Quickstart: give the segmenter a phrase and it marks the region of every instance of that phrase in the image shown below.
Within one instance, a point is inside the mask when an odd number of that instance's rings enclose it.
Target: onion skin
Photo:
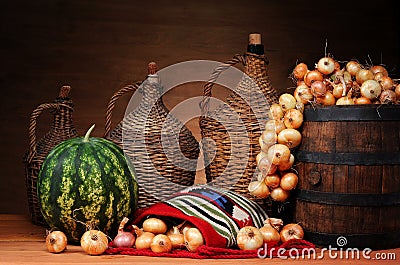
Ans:
[[[325,75],[329,75],[329,74],[333,73],[336,67],[335,62],[335,60],[330,57],[323,57],[318,61],[317,66],[318,71]]]
[[[106,235],[102,232],[98,230],[88,230],[82,235],[80,243],[81,243],[81,246],[86,253],[90,255],[99,255],[103,254],[108,247],[108,239]]]
[[[303,239],[304,237],[304,231],[302,227],[298,224],[292,223],[285,225],[280,232],[281,240],[284,243],[292,239]]]
[[[249,183],[248,188],[250,194],[258,198],[263,199],[267,198],[270,194],[270,192],[267,186],[264,181],[260,181],[256,180],[258,181],[253,181]]]
[[[301,134],[298,130],[289,128],[282,130],[278,135],[277,140],[279,144],[283,144],[290,148],[291,149],[296,147],[300,145],[302,138]]]
[[[288,128],[292,129],[296,129],[300,128],[303,123],[303,114],[300,110],[296,109],[289,109],[285,114],[284,119],[284,123],[287,129]]]
[[[293,70],[293,76],[298,80],[303,80],[305,75],[308,71],[308,68],[306,64],[304,63],[298,63]]]
[[[150,245],[151,250],[155,253],[167,253],[171,251],[172,249],[172,243],[169,237],[163,234],[157,234],[152,240],[151,244]]]
[[[185,247],[184,239],[184,235],[180,232],[178,227],[174,226],[167,235],[170,239],[172,244],[172,248],[175,249],[180,249]]]
[[[273,164],[277,165],[278,166],[289,161],[290,157],[290,150],[286,145],[280,144],[275,144],[269,148],[267,155],[267,159]]]
[[[374,75],[371,70],[366,69],[362,69],[358,71],[356,75],[356,82],[360,85],[362,85],[365,81],[370,80],[374,80]]]
[[[400,84],[398,84],[397,86],[396,84],[395,91],[395,92],[397,100],[400,100]]]
[[[263,244],[263,237],[261,233],[258,228],[251,226],[245,226],[240,229],[237,235],[237,244],[240,249],[245,250],[256,250],[260,248]]]
[[[371,67],[370,68],[371,72],[375,75],[378,73],[382,73],[382,75],[387,77],[388,76],[388,72],[386,68],[384,66],[380,65],[375,65]]]
[[[361,71],[361,66],[358,62],[354,61],[349,61],[346,65],[346,70],[351,74],[349,75],[356,76],[357,73],[360,69]]]
[[[382,105],[383,104],[391,104],[396,102],[396,93],[392,90],[385,90],[381,92],[379,99]]]
[[[354,101],[355,104],[372,104],[372,102],[369,98],[363,97],[358,97],[360,98],[356,98]]]
[[[277,174],[271,174],[273,175],[269,175],[265,176],[265,177],[264,181],[267,186],[272,189],[278,188],[280,184],[280,176]]]
[[[380,85],[377,81],[373,80],[366,80],[361,86],[361,95],[364,97],[371,99],[371,100],[378,99],[380,94],[382,90]]]
[[[114,239],[113,241],[113,245],[116,247],[129,247],[127,248],[133,247],[136,239],[135,235],[130,232],[124,231],[124,227],[127,223],[130,220],[126,217],[124,217],[120,224],[118,231],[118,233]]]
[[[296,188],[298,181],[298,175],[292,172],[289,172],[282,175],[280,184],[281,188],[287,191],[288,191],[292,190]]]
[[[66,248],[68,243],[66,235],[63,232],[59,231],[53,231],[46,236],[46,246],[49,252],[52,253],[59,253],[63,252]]]
[[[277,229],[275,229],[270,223],[268,218],[265,222],[264,226],[259,229],[260,233],[261,232],[263,239],[263,241],[268,243],[271,242],[279,242],[280,240],[280,234]]]
[[[316,81],[323,81],[323,74],[317,70],[312,70],[308,72],[307,72],[304,78],[305,84],[310,87],[311,87],[311,84]]]
[[[280,187],[277,188],[272,190],[270,195],[272,199],[276,201],[283,202],[287,200],[290,194],[290,192],[285,190]]]
[[[136,226],[133,226],[135,232],[137,236],[135,243],[135,248],[138,249],[149,249],[152,241],[155,236],[156,235],[150,232],[146,232],[140,229]]]
[[[184,239],[186,248],[191,252],[196,252],[197,248],[205,244],[204,239],[199,229],[194,227],[187,229],[185,233],[184,234]]]
[[[285,93],[281,95],[278,100],[281,107],[284,113],[290,109],[294,109],[296,105],[296,100],[293,95],[292,95],[288,93]]]
[[[158,234],[162,234],[166,233],[167,229],[168,229],[166,223],[162,220],[158,218],[152,217],[148,219],[146,219],[143,223],[143,230],[146,232],[150,232],[156,235]]]

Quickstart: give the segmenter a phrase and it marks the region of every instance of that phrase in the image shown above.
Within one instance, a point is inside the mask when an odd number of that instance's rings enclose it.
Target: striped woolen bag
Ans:
[[[236,245],[236,237],[237,233],[242,227],[251,225],[259,228],[264,225],[264,220],[267,219],[267,214],[258,204],[232,191],[220,189],[206,185],[197,185],[185,189],[173,195],[164,202],[157,203],[140,213],[133,223],[140,227],[142,222],[147,218],[156,216],[160,218],[175,220],[179,222],[188,221],[198,228],[201,232],[204,238],[206,245],[212,247],[231,247]]]

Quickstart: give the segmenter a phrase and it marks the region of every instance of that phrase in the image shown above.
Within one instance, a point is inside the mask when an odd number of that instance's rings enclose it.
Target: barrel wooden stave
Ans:
[[[400,194],[400,168],[397,155],[400,151],[400,123],[397,119],[400,115],[394,115],[388,121],[378,116],[369,120],[335,120],[335,117],[323,121],[307,120],[307,113],[316,110],[306,109],[302,133],[303,139],[298,151],[301,157],[296,157],[299,162],[296,166],[299,173],[298,195],[296,197],[294,220],[302,224],[307,234],[316,239],[316,244],[323,245],[332,244],[335,237],[340,235],[350,237],[349,246],[367,246],[375,249],[379,248],[396,247],[400,245],[400,241],[395,242],[387,237],[391,234],[399,234],[400,226],[400,204],[396,195]],[[389,106],[400,114],[400,106]],[[351,114],[352,108],[341,108]],[[390,157],[388,165],[383,159]],[[382,159],[375,162],[375,156]],[[321,156],[310,154],[318,152]],[[319,158],[326,161],[315,161]]]

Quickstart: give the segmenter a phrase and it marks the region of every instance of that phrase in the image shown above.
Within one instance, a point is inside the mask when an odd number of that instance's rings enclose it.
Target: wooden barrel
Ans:
[[[305,231],[305,238],[319,246],[346,247],[380,249],[400,247],[400,112],[400,105],[353,105],[351,106],[307,107],[304,112],[304,121],[302,129],[302,144],[295,153],[298,163],[296,167],[299,173],[299,182],[295,197],[294,220],[302,225]]]

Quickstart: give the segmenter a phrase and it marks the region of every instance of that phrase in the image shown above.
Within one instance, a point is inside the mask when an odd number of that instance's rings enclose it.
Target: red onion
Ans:
[[[129,248],[134,246],[136,238],[135,235],[130,232],[124,231],[124,227],[126,223],[127,223],[129,219],[125,217],[121,222],[119,227],[117,236],[115,237],[113,241],[113,245],[116,247],[125,247]]]

